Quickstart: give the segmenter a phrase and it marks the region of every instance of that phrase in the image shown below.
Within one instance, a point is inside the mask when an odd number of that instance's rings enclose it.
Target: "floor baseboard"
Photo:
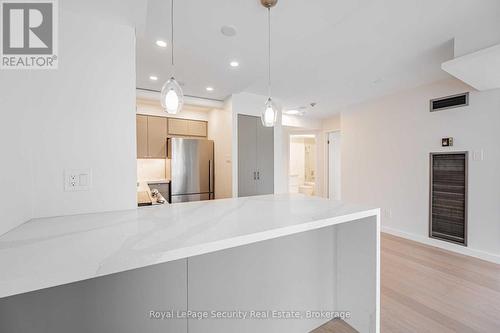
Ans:
[[[493,254],[488,252],[472,249],[469,247],[465,247],[458,245],[429,238],[395,229],[388,227],[382,226],[381,231],[385,233],[415,241],[421,243],[457,253],[473,257],[480,259],[498,264],[500,264],[500,255]]]
[[[310,332],[311,333],[359,333],[358,331],[353,328],[348,324],[344,321],[340,319],[334,319],[325,324],[318,328]]]

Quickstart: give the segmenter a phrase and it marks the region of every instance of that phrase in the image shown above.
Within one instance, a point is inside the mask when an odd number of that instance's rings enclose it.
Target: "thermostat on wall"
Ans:
[[[453,146],[453,138],[451,137],[447,137],[449,138],[442,138],[442,147],[449,147]]]

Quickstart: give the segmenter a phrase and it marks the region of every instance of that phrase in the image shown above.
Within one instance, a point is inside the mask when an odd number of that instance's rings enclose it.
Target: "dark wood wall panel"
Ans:
[[[467,163],[468,155],[465,151],[458,153],[434,153],[430,155],[430,228],[429,233],[431,238],[437,238],[461,244],[466,245],[467,241]]]

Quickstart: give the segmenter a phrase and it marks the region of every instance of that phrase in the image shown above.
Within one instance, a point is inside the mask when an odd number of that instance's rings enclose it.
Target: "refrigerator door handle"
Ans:
[[[209,182],[208,186],[209,190],[209,200],[212,199],[213,194],[214,196],[213,189],[213,181],[212,176],[213,178],[212,160],[209,160]]]

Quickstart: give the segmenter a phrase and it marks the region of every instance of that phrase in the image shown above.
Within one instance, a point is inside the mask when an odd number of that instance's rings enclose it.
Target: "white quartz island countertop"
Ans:
[[[342,202],[299,195],[269,195],[261,196],[146,207],[135,210],[38,219],[26,223],[0,237],[0,298],[156,264],[163,263],[320,228],[380,214],[378,209],[368,209]]]

